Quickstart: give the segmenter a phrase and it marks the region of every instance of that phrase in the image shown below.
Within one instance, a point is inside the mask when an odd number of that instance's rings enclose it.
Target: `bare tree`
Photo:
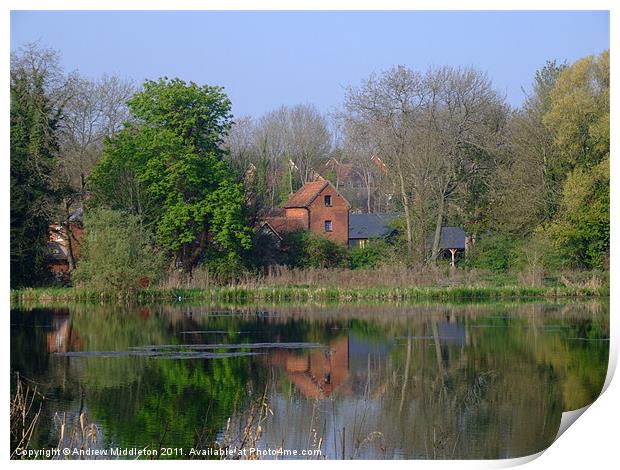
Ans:
[[[228,154],[229,160],[243,178],[255,163],[257,149],[254,132],[255,130],[255,124],[250,116],[245,116],[235,120],[225,139],[225,144],[228,149]]]
[[[136,89],[132,82],[118,77],[105,75],[95,82],[73,74],[69,79],[66,86],[66,93],[68,97],[64,110],[61,123],[61,159],[66,176],[72,188],[82,195],[85,187],[86,178],[102,156],[103,142],[106,137],[111,137],[131,117],[125,102],[135,93]]]
[[[312,170],[324,161],[331,150],[331,136],[326,119],[313,105],[297,105],[286,110],[288,121],[286,140],[287,153],[295,164],[298,169],[302,184],[307,182],[311,179]]]
[[[293,107],[283,106],[266,114],[255,121],[248,117],[239,119],[232,128],[227,139],[230,160],[242,175],[252,175],[251,181],[246,181],[246,190],[253,192],[260,205],[276,206],[284,195],[292,193],[297,186],[310,180],[313,169],[325,160],[331,149],[331,137],[326,118],[311,105],[298,105]]]
[[[384,182],[385,171],[381,166],[376,155],[377,150],[361,129],[352,122],[347,120],[345,116],[338,116],[337,119],[341,120],[343,125],[342,160],[351,163],[353,176],[363,183],[364,189],[364,205],[367,213],[378,212],[387,205],[387,200],[394,189],[389,184],[382,195],[381,190]]]
[[[122,127],[123,123],[130,119],[130,114],[125,102],[136,92],[132,82],[115,76],[104,75],[99,80],[93,81],[81,77],[75,72],[69,76],[63,88],[64,105],[59,128],[60,151],[59,158],[62,175],[60,185],[64,188],[62,201],[58,212],[59,220],[67,235],[67,247],[69,267],[73,270],[75,263],[75,245],[77,241],[72,231],[71,214],[82,205],[85,196],[86,180],[92,170],[102,157],[104,139],[111,136]]]
[[[367,141],[366,145],[375,149],[387,168],[387,172],[398,192],[405,218],[408,251],[421,261],[427,258],[426,231],[434,226],[431,260],[435,260],[439,253],[441,229],[449,204],[457,194],[456,190],[467,180],[468,172],[476,168],[467,157],[473,150],[490,155],[497,151],[504,131],[497,116],[505,116],[506,110],[504,102],[493,89],[486,75],[474,69],[459,69],[447,67],[428,70],[424,75],[399,66],[384,72],[379,76],[373,75],[358,88],[349,88],[345,101],[347,127]]]
[[[430,127],[429,132],[432,136],[434,151],[434,167],[432,172],[431,185],[436,205],[436,219],[430,260],[435,261],[439,255],[441,230],[448,206],[457,193],[456,190],[467,182],[472,173],[478,170],[470,155],[476,155],[491,159],[498,153],[504,137],[507,111],[504,101],[493,88],[486,74],[472,68],[457,68],[445,67],[440,69],[429,71],[427,75],[427,88],[432,91],[433,100],[429,104],[428,110]]]
[[[399,65],[385,72],[380,76],[373,75],[358,88],[349,87],[345,100],[345,109],[347,113],[348,125],[358,135],[366,135],[371,147],[375,148],[389,169],[390,176],[398,189],[400,200],[402,204],[406,223],[407,246],[409,253],[413,253],[414,243],[413,223],[415,200],[422,201],[420,192],[425,186],[420,182],[424,177],[424,172],[417,155],[417,147],[413,145],[415,138],[416,125],[426,100],[423,77],[419,74]]]

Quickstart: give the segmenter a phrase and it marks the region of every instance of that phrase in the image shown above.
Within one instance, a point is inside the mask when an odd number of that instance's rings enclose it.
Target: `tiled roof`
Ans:
[[[268,217],[264,219],[263,223],[267,223],[279,234],[307,228],[303,219],[296,218],[278,217]]]
[[[388,222],[399,215],[398,213],[377,213],[375,214],[349,214],[349,239],[364,239],[379,238],[388,235],[395,230],[388,226]]]
[[[49,241],[47,244],[47,253],[48,259],[56,261],[66,261],[68,258],[67,250],[65,246],[64,246],[58,242],[54,241]]]
[[[283,208],[293,208],[308,207],[318,195],[329,183],[329,182],[323,179],[320,179],[316,181],[305,183],[298,191],[291,195],[285,204]]]

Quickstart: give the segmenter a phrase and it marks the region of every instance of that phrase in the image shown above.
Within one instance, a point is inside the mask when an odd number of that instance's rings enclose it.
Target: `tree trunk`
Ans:
[[[405,210],[405,214],[407,237],[407,245],[408,253],[411,254],[413,249],[412,234],[412,226],[410,208],[409,199],[406,192],[402,172],[399,172],[399,179],[400,183],[401,195],[403,201],[403,205]]]
[[[76,266],[72,240],[73,236],[71,229],[70,224],[67,224],[65,228],[66,229],[67,237],[66,245],[67,249],[67,259],[69,267],[69,272],[72,272]]]
[[[64,206],[64,220],[61,224],[66,234],[67,259],[69,267],[69,272],[72,272],[75,268],[76,264],[72,239],[74,238],[71,228],[71,224],[69,220],[70,216],[70,202],[66,199],[63,200]]]
[[[431,259],[431,263],[435,264],[437,259],[439,255],[440,249],[441,231],[443,220],[445,201],[445,196],[441,194],[437,217],[434,236],[433,241]]]
[[[371,213],[371,177],[370,172],[366,172],[365,178],[366,182],[367,196],[366,200],[367,204],[367,213]]]
[[[207,246],[208,240],[208,233],[206,229],[200,234],[198,246],[192,249],[191,250],[190,255],[186,257],[183,261],[183,269],[187,271],[187,272],[191,272],[196,266]]]

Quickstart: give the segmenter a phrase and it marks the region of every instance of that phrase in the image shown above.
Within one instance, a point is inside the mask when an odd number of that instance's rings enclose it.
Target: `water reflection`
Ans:
[[[242,430],[249,408],[265,392],[272,413],[266,417],[258,445],[262,448],[321,449],[324,458],[508,458],[534,453],[550,445],[557,431],[562,411],[580,408],[592,402],[601,390],[607,367],[610,307],[604,303],[560,305],[536,304],[441,306],[297,306],[263,309],[153,306],[145,307],[84,306],[67,309],[12,310],[11,315],[11,368],[40,384],[47,398],[33,447],[55,446],[58,438],[52,422],[55,412],[80,413],[84,410],[103,432],[102,446],[146,447],[184,447],[212,445],[228,432]]]

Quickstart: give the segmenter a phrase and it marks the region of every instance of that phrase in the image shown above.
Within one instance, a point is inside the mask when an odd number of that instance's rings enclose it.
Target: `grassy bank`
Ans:
[[[274,287],[257,287],[251,288],[237,286],[233,287],[215,287],[204,289],[195,288],[147,289],[130,292],[119,292],[78,288],[56,288],[24,289],[11,291],[11,305],[30,303],[47,304],[69,302],[127,302],[146,303],[159,302],[164,303],[187,302],[250,303],[310,302],[314,301],[329,302],[404,302],[431,301],[450,302],[496,300],[539,299],[581,298],[609,296],[609,287],[558,286],[554,287],[474,287],[380,288],[321,288],[302,286]]]

